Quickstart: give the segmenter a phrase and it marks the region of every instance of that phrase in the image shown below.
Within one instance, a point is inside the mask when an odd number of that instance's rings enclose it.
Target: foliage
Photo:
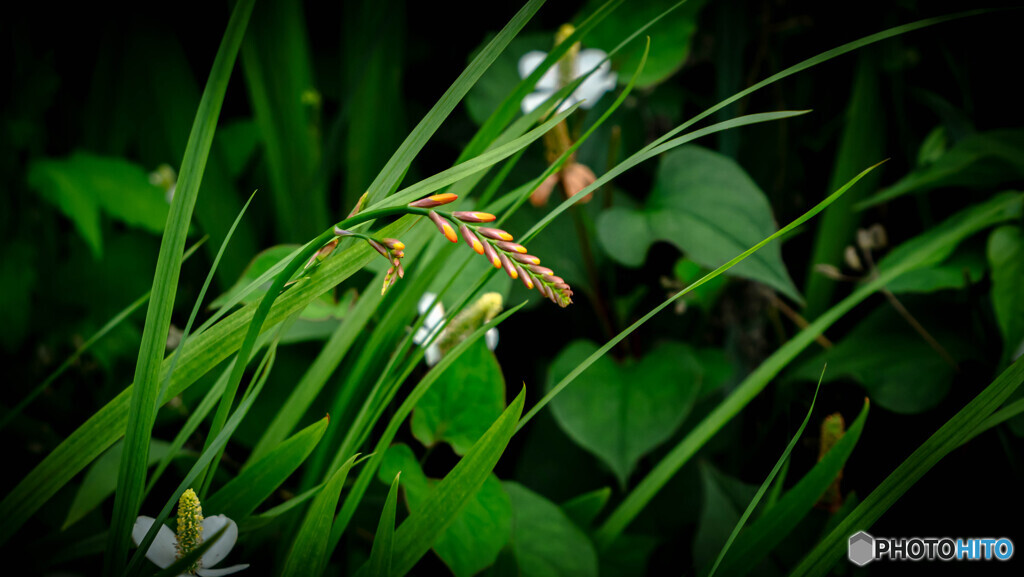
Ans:
[[[69,13],[19,15],[1,27],[15,50],[2,114],[6,211],[2,211],[0,342],[6,364],[0,421],[13,456],[0,505],[0,546],[35,574],[84,571],[137,575],[146,570],[145,552],[189,488],[208,512],[233,518],[241,531],[229,561],[257,574],[564,576],[694,574],[848,574],[842,555],[848,536],[863,529],[889,535],[1013,536],[1020,498],[1024,331],[1024,118],[997,65],[1014,50],[1022,12],[995,8],[956,14],[930,2],[847,8],[693,0],[526,2],[520,7],[444,7],[421,3],[355,1],[339,7],[261,0],[221,6],[134,7],[90,29]],[[1000,510],[958,506],[949,488],[1000,496]],[[144,512],[158,515],[141,547],[131,547],[132,527]],[[227,533],[217,533],[168,569],[188,567]]]

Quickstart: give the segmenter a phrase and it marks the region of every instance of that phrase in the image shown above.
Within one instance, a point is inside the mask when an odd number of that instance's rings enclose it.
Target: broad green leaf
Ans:
[[[607,357],[599,358],[587,372],[587,386],[567,390],[552,402],[552,411],[561,428],[578,444],[598,457],[609,466],[623,487],[640,459],[670,437],[686,418],[701,388],[702,371],[694,352],[683,343],[667,342],[654,348],[640,360],[619,364]],[[549,390],[599,348],[589,341],[574,341],[567,346],[551,364],[547,381]]]
[[[1024,235],[1020,226],[1003,226],[993,231],[988,240],[987,252],[992,281],[991,296],[997,322],[1003,337],[1004,349],[1003,362],[1012,362],[1024,352],[1024,293]]]
[[[877,276],[830,309],[776,351],[734,389],[731,394],[688,433],[627,496],[597,531],[594,538],[603,549],[616,539],[655,495],[698,450],[769,384],[771,380],[824,331],[856,306],[905,272],[939,263],[953,252],[958,244],[970,235],[1019,213],[1024,194],[1003,194],[961,211],[934,228],[898,246],[879,263]],[[813,210],[779,232],[791,229],[828,203],[828,199]],[[679,297],[681,292],[648,315],[653,314]],[[831,197],[843,192],[852,182]]]
[[[824,379],[828,383],[844,378],[852,378],[864,386],[872,402],[885,409],[902,414],[914,414],[926,411],[938,405],[948,393],[956,370],[887,304],[883,304],[869,315],[829,350],[813,356],[793,369],[792,378],[812,381],[817,378],[821,367],[827,360],[828,366]],[[932,336],[959,361],[971,347],[969,342],[956,333],[934,324],[943,317],[930,316],[921,320]]]
[[[504,410],[505,384],[501,369],[494,355],[483,342],[477,342],[466,351],[459,361],[446,369],[421,399],[413,413],[411,424],[413,434],[420,442],[429,447],[441,442],[449,443],[458,455],[464,455]]]
[[[849,536],[861,530],[866,531],[925,474],[944,457],[959,446],[977,430],[1024,381],[1024,362],[1011,365],[970,402],[947,422],[906,459],[806,556],[791,574],[795,577],[827,575],[834,564],[845,554]]]
[[[400,471],[395,476],[388,493],[375,536],[368,566],[369,574],[373,576],[386,576],[390,574],[393,551],[398,488],[400,476]]]
[[[740,166],[727,157],[697,146],[686,146],[661,156],[654,187],[643,209],[637,210],[615,207],[603,213],[597,221],[598,239],[611,257],[625,265],[635,268],[643,264],[650,245],[659,240],[670,242],[686,253],[687,257],[704,266],[714,267],[775,232],[777,226],[765,195]],[[773,244],[732,268],[728,273],[762,282],[797,301],[801,299],[782,261],[780,245]]]
[[[720,570],[721,574],[740,576],[751,572],[784,539],[811,510],[839,474],[860,438],[868,412],[869,405],[865,402],[864,408],[843,436],[816,465],[761,517],[756,520],[748,529],[741,533],[723,560]]]
[[[477,492],[470,496],[465,508],[437,538],[432,547],[434,551],[456,577],[471,577],[492,564],[509,539],[512,515],[510,500],[496,476],[490,475]],[[394,478],[400,471],[403,476],[403,487],[407,505],[410,513],[416,512],[433,493],[438,481],[425,477],[416,458],[408,446],[399,444],[388,449],[377,475],[382,482],[388,478]]]
[[[593,521],[602,511],[610,498],[612,491],[610,487],[603,488],[585,493],[567,501],[560,506],[567,516],[579,527],[584,530],[587,530]]]
[[[148,173],[137,165],[122,159],[97,156],[83,152],[77,152],[66,159],[36,160],[29,166],[28,183],[60,209],[75,225],[97,259],[102,256],[101,213],[132,226],[156,233],[162,232],[168,215],[168,204],[162,189],[150,183]]]
[[[515,482],[502,483],[511,500],[513,516],[511,547],[514,554],[513,560],[518,569],[514,574],[524,577],[596,577],[598,573],[598,558],[593,546],[586,534],[555,504]]]
[[[322,574],[327,565],[329,554],[328,541],[336,507],[347,476],[358,456],[354,455],[337,469],[316,496],[298,530],[281,572],[284,576],[317,576]]]
[[[219,490],[204,501],[204,506],[211,510],[237,520],[249,516],[265,500],[274,493],[283,482],[304,462],[320,440],[329,423],[330,418],[326,417],[307,427],[271,450],[262,458],[248,466]]]
[[[175,194],[167,217],[135,373],[135,380],[125,433],[125,447],[121,462],[108,542],[104,563],[104,574],[109,575],[121,574],[128,551],[131,529],[138,514],[144,488],[148,447],[161,387],[160,375],[186,238],[230,75],[253,5],[252,1],[240,1],[235,7],[211,70],[210,77],[194,121],[189,143],[183,159]]]
[[[915,170],[898,182],[859,204],[857,208],[865,208],[909,194],[921,193],[939,188],[964,187],[975,189],[987,189],[1024,178],[1024,130],[1014,129],[1004,129],[973,134],[956,143],[934,162]]]
[[[892,293],[926,293],[949,289],[959,289],[971,284],[980,282],[984,274],[986,266],[985,258],[980,252],[968,251],[958,251],[945,261],[932,267],[914,270],[907,273],[890,283],[887,287]]]
[[[435,489],[410,515],[399,527],[396,535],[391,576],[400,577],[408,573],[424,554],[432,547],[438,536],[446,530],[460,513],[465,510],[470,498],[483,486],[511,438],[522,411],[525,398],[525,387],[504,412],[443,480],[438,483]]]
[[[701,500],[702,506],[696,534],[693,543],[693,555],[696,568],[703,574],[709,570],[719,551],[723,548],[747,505],[754,498],[756,491],[755,487],[728,476],[716,469],[709,463],[701,462],[699,466],[702,490]]]
[[[86,474],[77,492],[62,526],[63,531],[79,520],[113,494],[116,485],[118,469],[123,449],[123,443],[117,443],[96,460]],[[167,442],[152,439],[147,465],[151,466],[166,455],[170,446]]]
[[[688,0],[666,14],[644,32],[651,37],[650,51],[643,71],[638,78],[637,85],[642,88],[648,88],[667,79],[683,65],[689,55],[691,40],[696,29],[698,15],[705,2],[704,0]],[[610,52],[635,30],[648,23],[679,3],[675,0],[654,0],[630,4],[624,9],[617,11],[614,16],[603,21],[588,35],[584,43],[584,48],[591,47]],[[612,59],[615,69],[626,71],[634,70],[643,57],[643,48],[640,42],[634,42],[620,50]],[[592,0],[583,10],[584,14],[592,12],[601,3]],[[626,80],[620,76],[620,83]]]

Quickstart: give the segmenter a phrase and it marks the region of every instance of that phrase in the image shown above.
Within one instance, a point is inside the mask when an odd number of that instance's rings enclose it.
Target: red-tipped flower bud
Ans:
[[[484,253],[484,246],[481,242],[465,224],[461,224],[460,227],[460,231],[467,244],[477,253],[483,255]]]
[[[499,259],[507,274],[513,279],[518,279],[518,273],[510,259],[505,255],[501,253],[498,253]]]
[[[492,221],[496,220],[496,216],[490,213],[474,211],[457,211],[452,213],[455,218],[463,222],[476,223],[492,222]]]
[[[509,241],[513,240],[513,236],[505,231],[499,229],[483,227],[477,229],[478,233],[488,238],[500,241]]]
[[[386,238],[382,240],[383,244],[393,251],[403,251],[406,246],[400,240],[392,238]]]
[[[389,255],[387,249],[378,242],[372,239],[367,239],[368,244],[369,244],[390,262],[391,257]]]
[[[435,212],[431,211],[428,215],[438,228],[441,233],[451,242],[456,243],[458,242],[458,237],[452,225],[446,220]]]
[[[523,269],[519,264],[513,264],[514,267],[518,274],[519,278],[523,283],[525,287],[529,290],[533,288],[534,284],[532,279]]]
[[[531,271],[537,275],[553,275],[553,271],[549,268],[538,265],[528,265],[527,268]]]
[[[504,251],[523,254],[527,254],[527,249],[521,245],[513,242],[501,241],[497,241],[495,244]]]
[[[534,256],[528,254],[512,253],[510,256],[515,260],[520,263],[527,265],[540,265],[540,259]]]
[[[443,194],[432,195],[422,199],[412,202],[407,206],[418,208],[432,208],[452,202],[458,198],[457,195],[450,193],[441,193]]]
[[[496,268],[501,268],[502,265],[497,252],[491,245],[492,244],[486,242],[482,244],[484,248],[484,253],[487,258],[492,264]]]

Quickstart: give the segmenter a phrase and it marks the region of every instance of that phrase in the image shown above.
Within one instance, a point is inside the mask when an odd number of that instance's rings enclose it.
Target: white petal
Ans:
[[[437,364],[440,360],[442,356],[438,345],[435,343],[426,349],[425,354],[425,359],[429,367]]]
[[[436,299],[437,295],[435,293],[425,292],[421,297],[418,303],[418,313],[421,315],[426,313],[429,309]]]
[[[518,62],[518,69],[520,78],[525,78],[531,74],[540,64],[546,56],[546,53],[541,51],[530,51],[523,55]]]
[[[146,557],[152,562],[163,569],[173,564],[177,557],[176,534],[162,523],[156,537],[146,553]],[[156,519],[146,516],[139,516],[132,529],[132,540],[137,546],[143,540]]]
[[[572,95],[584,101],[581,107],[587,109],[592,108],[605,92],[615,88],[617,77],[611,70],[609,61],[605,61],[594,73],[589,76]],[[584,50],[577,61],[577,72],[580,76],[590,71],[604,57],[604,53],[599,50]],[[588,54],[588,58],[584,58],[584,54]]]
[[[486,345],[491,351],[495,350],[499,339],[498,332],[496,328],[490,328],[485,334],[485,339]]]
[[[200,568],[195,572],[202,577],[217,577],[232,574],[243,570],[249,567],[249,564],[238,564],[226,568],[216,569],[208,569]]]
[[[575,62],[575,75],[578,77],[588,72],[600,63],[602,68],[593,74],[597,75],[610,71],[610,61],[601,62],[608,56],[605,52],[599,49],[589,48],[580,51]]]
[[[208,568],[213,567],[226,557],[237,541],[238,533],[238,528],[236,523],[224,515],[218,515],[205,518],[202,523],[204,539],[211,538],[227,524],[229,529],[204,553],[202,559],[202,566]]]
[[[521,102],[521,108],[524,115],[530,113],[543,104],[551,96],[551,92],[536,92],[526,95]]]

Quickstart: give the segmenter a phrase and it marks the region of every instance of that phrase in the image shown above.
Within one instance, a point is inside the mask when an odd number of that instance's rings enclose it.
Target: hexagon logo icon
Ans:
[[[859,566],[863,566],[870,562],[874,559],[873,548],[874,538],[863,530],[849,537],[848,553],[848,557],[851,562]]]

